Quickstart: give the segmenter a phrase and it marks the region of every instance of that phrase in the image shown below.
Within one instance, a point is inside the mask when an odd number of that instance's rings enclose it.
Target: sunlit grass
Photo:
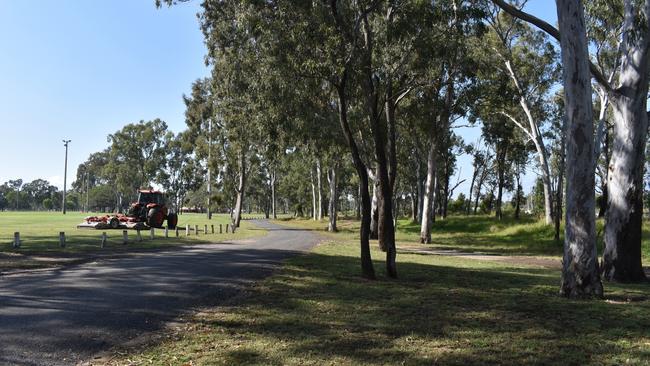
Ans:
[[[75,226],[82,222],[83,218],[93,214],[76,212],[69,212],[65,215],[58,212],[0,212],[0,252],[33,253],[41,253],[64,252],[71,253],[104,250],[128,250],[135,247],[142,248],[149,248],[191,243],[207,243],[227,240],[242,239],[265,234],[263,230],[253,230],[253,225],[246,221],[242,221],[241,226],[234,234],[225,232],[225,226],[231,222],[229,216],[224,214],[214,215],[212,220],[208,220],[204,214],[183,214],[179,216],[179,236],[175,237],[175,231],[169,230],[169,238],[164,238],[164,229],[155,229],[155,239],[151,241],[149,230],[141,231],[142,242],[138,241],[135,230],[128,230],[129,243],[124,247],[122,239],[122,230],[108,230],[80,229]],[[21,246],[18,250],[12,247],[14,232],[20,232]],[[66,249],[59,247],[59,232],[66,232]],[[106,248],[100,248],[101,236],[102,232],[106,232],[108,237]],[[190,236],[186,236],[185,229],[186,224],[191,226]],[[194,225],[198,225],[199,231],[198,236],[194,230]],[[215,234],[211,234],[211,225],[215,225]],[[208,234],[204,233],[204,225],[208,225]],[[222,234],[218,232],[220,223],[222,228]]]

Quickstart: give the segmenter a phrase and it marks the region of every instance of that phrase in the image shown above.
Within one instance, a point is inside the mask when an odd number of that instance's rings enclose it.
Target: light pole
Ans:
[[[70,140],[63,140],[63,141],[65,148],[65,155],[64,176],[63,196],[62,201],[62,213],[66,215],[66,193],[67,173],[67,166],[68,148],[68,144],[72,141]]]

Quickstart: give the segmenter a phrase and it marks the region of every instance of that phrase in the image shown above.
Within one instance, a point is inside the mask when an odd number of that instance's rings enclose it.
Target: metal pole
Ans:
[[[63,194],[62,203],[62,213],[66,215],[66,193],[67,173],[67,166],[68,148],[68,144],[72,141],[70,140],[62,140],[64,144],[65,148],[65,155],[64,176]]]

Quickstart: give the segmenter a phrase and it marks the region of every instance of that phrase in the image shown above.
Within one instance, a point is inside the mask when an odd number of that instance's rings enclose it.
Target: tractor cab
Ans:
[[[149,204],[164,205],[165,201],[165,198],[161,191],[145,190],[139,190],[138,198],[137,203],[144,206],[148,206]]]

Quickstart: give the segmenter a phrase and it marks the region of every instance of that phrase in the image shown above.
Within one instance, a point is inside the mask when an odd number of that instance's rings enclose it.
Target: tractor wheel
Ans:
[[[178,217],[176,213],[169,213],[167,217],[167,227],[170,229],[175,229],[177,225],[178,221]]]
[[[120,225],[119,221],[117,217],[112,217],[109,222],[110,228],[113,229],[118,229]]]
[[[157,207],[154,207],[148,210],[146,222],[149,227],[162,227],[163,221],[164,221],[164,217],[163,213],[161,209]]]

